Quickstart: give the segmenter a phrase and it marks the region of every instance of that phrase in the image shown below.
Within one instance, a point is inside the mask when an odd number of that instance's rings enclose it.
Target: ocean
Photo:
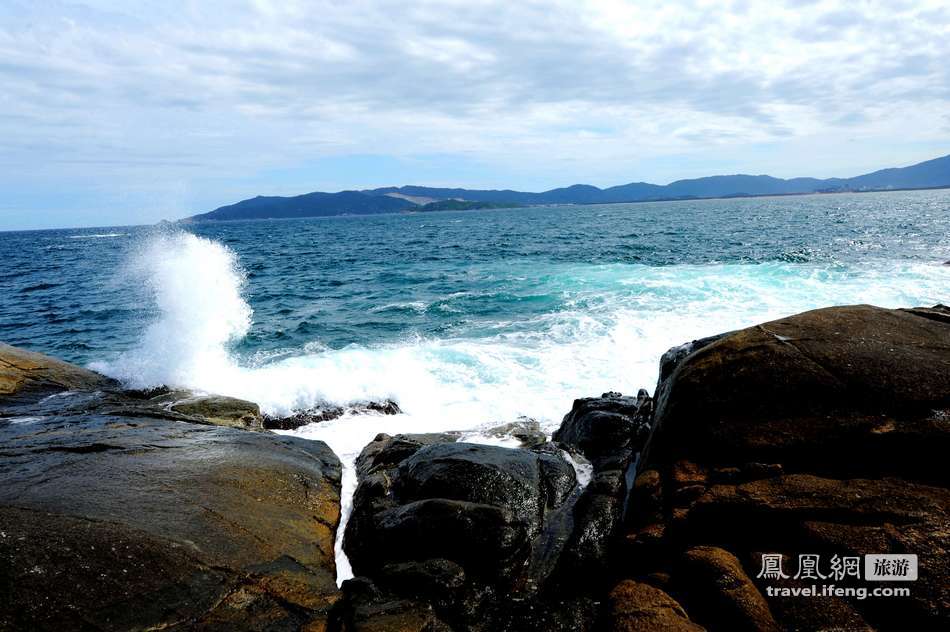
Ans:
[[[325,440],[345,462],[344,486],[353,491],[352,460],[377,433],[457,430],[476,440],[493,441],[479,431],[524,417],[538,420],[547,432],[555,429],[575,398],[655,387],[660,354],[682,342],[818,307],[858,303],[902,307],[950,302],[950,191],[939,190],[470,211],[0,233],[0,340],[89,366],[139,388],[163,384],[251,399],[272,415],[327,404],[393,399],[405,413],[393,416],[352,415],[293,431],[297,435]]]

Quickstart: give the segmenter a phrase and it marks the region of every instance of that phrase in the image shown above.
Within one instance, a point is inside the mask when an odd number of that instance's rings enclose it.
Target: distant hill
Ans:
[[[493,202],[471,201],[452,199],[437,201],[424,204],[414,209],[423,212],[434,211],[457,210],[498,209],[503,208],[521,208],[525,206],[519,203],[507,202]]]
[[[802,178],[784,179],[763,175],[723,175],[676,181],[664,186],[639,182],[602,189],[591,185],[579,184],[538,193],[509,190],[477,190],[415,186],[389,187],[369,190],[332,193],[315,192],[291,197],[259,196],[188,218],[195,221],[282,218],[389,213],[413,210],[440,210],[555,204],[588,204],[815,193],[950,187],[950,155],[903,168],[889,168],[851,178]]]

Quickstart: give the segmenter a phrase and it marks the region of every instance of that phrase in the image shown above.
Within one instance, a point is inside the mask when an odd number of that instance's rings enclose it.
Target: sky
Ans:
[[[183,217],[260,194],[283,195],[407,184],[540,190],[580,183],[608,186],[641,180],[662,184],[681,178],[737,173],[840,178],[950,154],[950,4],[944,0],[744,0],[386,1],[332,0],[176,1],[2,0],[0,14],[0,230],[138,224]]]

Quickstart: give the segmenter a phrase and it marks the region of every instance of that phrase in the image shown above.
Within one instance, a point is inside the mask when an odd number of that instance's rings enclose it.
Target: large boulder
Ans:
[[[552,440],[575,452],[582,454],[599,470],[614,469],[624,469],[629,462],[632,454],[639,451],[648,434],[652,415],[652,400],[642,388],[636,397],[625,396],[615,392],[604,393],[601,397],[584,398],[575,400],[571,410],[564,418],[558,430],[553,433]]]
[[[619,528],[623,519],[628,488],[633,479],[635,460],[648,436],[652,415],[652,400],[642,388],[635,398],[615,392],[604,393],[601,397],[577,399],[552,438],[565,449],[588,461],[592,470],[591,479],[575,505],[572,514],[573,524],[561,557],[557,577],[562,587],[582,585],[607,589],[612,579],[609,570],[617,542]]]
[[[665,355],[656,394],[654,425],[632,487],[625,554],[617,557],[621,572],[633,577],[671,573],[670,584],[693,621],[711,629],[825,629],[836,617],[850,629],[936,629],[950,626],[950,535],[948,469],[942,465],[950,444],[950,308],[899,310],[854,306],[816,310],[682,346]],[[799,556],[818,554],[825,574],[833,557],[883,553],[916,553],[920,561],[920,578],[907,598],[858,598],[852,595],[810,598],[807,607],[768,595],[769,589],[793,586]],[[790,567],[788,580],[762,575],[763,553],[779,554]],[[856,585],[874,589],[874,582]]]
[[[492,446],[452,442],[421,445],[390,469],[364,478],[355,496],[354,507],[344,542],[355,572],[369,575],[386,563],[442,558],[456,561],[469,572],[491,581],[512,580],[528,559],[533,538],[540,533],[546,515],[559,507],[573,490],[576,476],[569,463],[556,454]],[[403,451],[405,438],[397,438],[387,451]],[[393,461],[392,457],[380,454],[376,461]]]
[[[163,419],[263,431],[263,418],[257,403],[236,398],[210,394],[200,394],[181,389],[173,389],[163,386],[142,390],[127,390],[117,381],[81,367],[41,354],[0,343],[0,416],[32,415],[83,416],[92,414]]]
[[[153,418],[92,414],[52,415],[46,407],[41,414],[17,414],[0,420],[0,599],[0,629],[70,630],[187,629],[270,630],[322,629],[338,594],[335,583],[334,541],[340,513],[340,463],[324,443],[269,434]]]
[[[751,327],[699,346],[669,370],[669,376],[658,387],[656,427],[647,447],[647,461],[670,463],[683,459],[711,464],[782,463],[785,467],[840,475],[891,474],[948,481],[948,469],[935,466],[950,447],[949,418],[944,412],[950,410],[950,324],[936,315],[950,315],[950,310],[890,310],[866,306],[821,309]]]
[[[456,630],[513,630],[528,629],[579,630],[579,607],[565,598],[538,608],[537,595],[558,558],[570,526],[571,507],[578,494],[574,469],[553,446],[545,445],[531,450],[455,442],[455,434],[380,436],[365,448],[355,464],[360,479],[343,543],[358,579],[344,583],[345,600],[336,608],[344,630],[375,629],[385,621],[393,622],[391,629],[439,629],[445,624]]]

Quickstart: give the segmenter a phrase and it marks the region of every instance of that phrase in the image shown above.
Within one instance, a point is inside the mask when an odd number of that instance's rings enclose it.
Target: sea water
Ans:
[[[280,414],[319,405],[393,399],[405,413],[397,416],[349,416],[301,428],[293,434],[326,441],[344,461],[344,514],[355,483],[351,461],[377,433],[460,430],[473,440],[489,440],[479,430],[524,417],[538,420],[547,432],[555,429],[574,398],[655,387],[659,357],[670,346],[821,306],[862,303],[901,308],[950,301],[950,192],[943,190],[450,212],[6,233],[0,233],[0,340],[89,365],[136,388],[164,384],[252,399],[267,413]]]

